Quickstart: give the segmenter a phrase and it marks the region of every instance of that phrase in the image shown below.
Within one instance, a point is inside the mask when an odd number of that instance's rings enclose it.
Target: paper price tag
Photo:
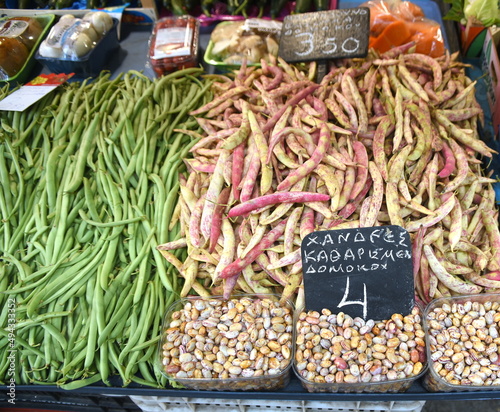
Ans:
[[[73,76],[73,74],[52,74],[44,75],[42,74],[12,93],[2,100],[0,102],[0,110],[7,111],[17,111],[22,112],[48,94],[53,90]]]

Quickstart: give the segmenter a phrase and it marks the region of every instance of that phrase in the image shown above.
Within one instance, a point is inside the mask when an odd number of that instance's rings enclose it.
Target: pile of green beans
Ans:
[[[0,281],[0,380],[4,385],[11,377],[9,326],[9,302],[15,301],[15,379],[18,384],[56,384],[68,390],[101,381],[108,385],[136,383],[156,387],[165,386],[166,380],[155,366],[157,346],[163,316],[166,309],[178,296],[182,285],[175,270],[156,249],[157,244],[177,240],[179,225],[170,225],[178,197],[179,175],[186,169],[183,160],[196,140],[178,129],[200,132],[198,124],[188,113],[211,100],[210,80],[202,78],[202,68],[189,68],[153,80],[136,71],[125,73],[114,79],[104,72],[95,80],[64,84],[24,112],[0,112]],[[185,259],[186,249],[178,249],[178,259]],[[1,89],[0,96],[10,92],[6,89]]]

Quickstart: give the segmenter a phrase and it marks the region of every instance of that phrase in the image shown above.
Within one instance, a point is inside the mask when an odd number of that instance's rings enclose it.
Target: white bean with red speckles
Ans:
[[[343,313],[333,314],[325,308],[321,313],[314,311],[300,313],[296,326],[295,369],[305,380],[317,383],[359,383],[380,382],[406,378],[418,375],[423,370],[425,345],[423,328],[421,324],[420,310],[416,306],[411,314],[406,317],[396,313],[390,319],[379,322],[351,317]]]

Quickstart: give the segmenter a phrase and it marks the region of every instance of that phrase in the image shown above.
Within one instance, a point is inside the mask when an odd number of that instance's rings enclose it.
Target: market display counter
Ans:
[[[200,398],[249,399],[306,401],[306,400],[325,401],[395,401],[436,400],[483,400],[500,398],[500,393],[493,391],[458,392],[429,392],[424,389],[419,381],[415,382],[407,392],[386,394],[374,393],[308,393],[301,385],[298,379],[292,375],[290,382],[285,388],[277,391],[261,391],[257,392],[247,391],[198,391],[182,389],[155,389],[131,385],[125,388],[119,387],[108,387],[100,385],[91,385],[78,389],[72,390],[71,393],[86,394],[96,394],[130,396],[143,396]],[[32,393],[62,391],[57,386],[42,386],[16,385],[16,391]]]
[[[24,395],[35,398],[37,394],[50,393],[63,393],[62,397],[70,394],[91,396],[98,395],[138,398],[151,397],[221,399],[244,399],[266,401],[295,401],[348,402],[355,406],[357,402],[404,402],[421,401],[411,405],[422,408],[424,401],[439,400],[488,400],[500,398],[499,392],[491,391],[459,392],[438,392],[432,393],[425,390],[420,381],[415,382],[407,392],[386,394],[374,393],[310,393],[305,390],[298,379],[292,374],[290,383],[283,390],[266,392],[210,391],[197,391],[171,388],[155,389],[133,385],[123,388],[118,385],[107,387],[102,385],[92,385],[73,390],[69,393],[55,386],[48,386],[16,385],[16,393],[20,399]],[[148,40],[151,33],[151,26],[134,26],[126,25],[122,27],[120,49],[111,56],[109,68],[114,77],[125,71],[132,70],[141,71],[151,78],[155,77],[153,70],[147,65]],[[208,42],[210,28],[203,28],[200,40],[200,62]],[[484,99],[484,95],[481,91],[481,82],[478,82],[478,96],[481,104],[485,110],[486,117],[490,116],[490,112]],[[451,51],[455,51],[458,47],[458,40],[448,31],[448,39]],[[6,400],[7,387],[2,386],[0,400]],[[484,131],[486,139],[490,144],[490,132],[488,128]],[[480,75],[478,67],[472,67],[473,73]],[[121,403],[122,410],[127,410],[127,405]],[[206,67],[208,73],[214,68]],[[447,30],[451,23],[446,21]]]
[[[263,408],[270,410],[307,411],[323,410],[338,411],[391,411],[420,412],[427,401],[486,401],[500,398],[496,392],[487,391],[452,393],[428,393],[417,380],[406,393],[382,394],[362,393],[358,394],[328,393],[307,393],[296,377],[292,376],[290,383],[283,390],[267,392],[207,391],[200,391],[173,389],[155,389],[132,386],[125,388],[115,387],[89,386],[68,392],[53,386],[17,386],[16,390],[19,408],[29,400],[32,406],[47,409],[49,405],[63,407],[67,410],[79,411],[83,407],[91,412],[110,411],[119,411],[131,412],[139,410],[148,411],[169,410],[182,412],[191,410],[204,411],[214,410],[220,407],[229,412],[252,410]]]
[[[71,393],[116,395],[129,396],[161,396],[194,398],[198,397],[209,398],[248,399],[276,399],[300,401],[310,400],[327,401],[389,401],[442,400],[477,400],[496,399],[500,397],[499,392],[489,391],[467,392],[429,392],[424,389],[419,381],[415,382],[407,392],[397,393],[309,393],[302,386],[297,378],[292,375],[290,382],[286,387],[280,390],[267,392],[215,391],[197,391],[182,389],[155,389],[131,385],[125,388],[91,385],[78,389],[72,390]],[[33,393],[38,392],[46,392],[63,391],[55,386],[43,386],[17,385],[15,390],[20,393],[25,391]]]

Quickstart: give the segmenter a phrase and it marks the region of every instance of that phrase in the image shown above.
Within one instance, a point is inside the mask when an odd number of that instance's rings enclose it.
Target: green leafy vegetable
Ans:
[[[457,21],[463,24],[479,24],[488,27],[493,25],[500,24],[500,6],[498,0],[444,0],[451,5],[450,9],[444,17],[445,19]]]

